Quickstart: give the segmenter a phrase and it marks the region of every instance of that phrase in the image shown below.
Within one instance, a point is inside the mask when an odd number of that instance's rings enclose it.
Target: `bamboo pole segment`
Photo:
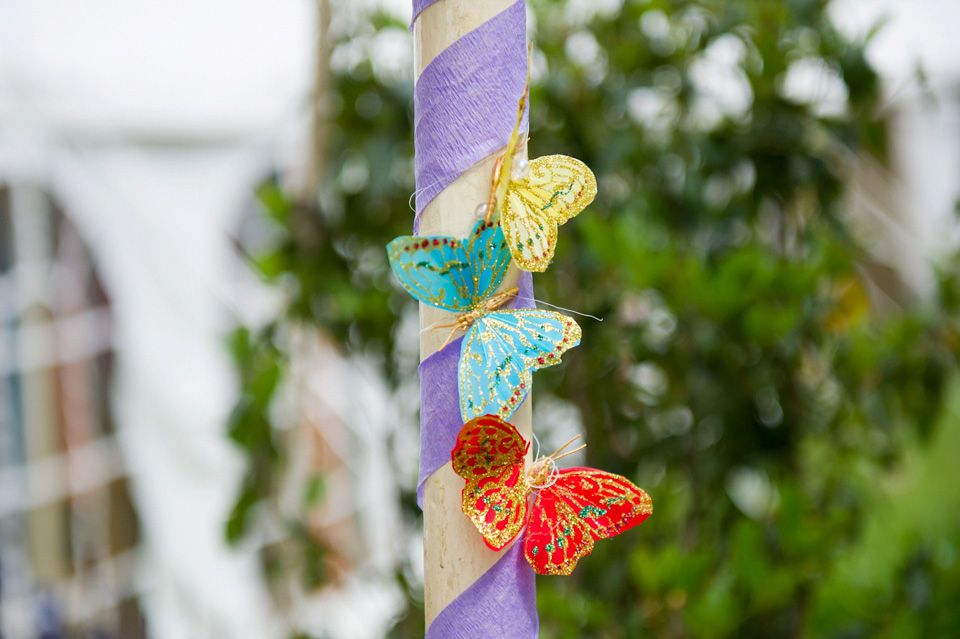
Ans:
[[[424,491],[425,614],[427,626],[454,599],[491,567],[503,555],[489,550],[473,525],[461,510],[461,493],[464,483],[448,462],[426,481]],[[426,8],[413,26],[415,74],[418,78],[424,69],[441,51],[464,35],[512,5],[516,0],[441,0]],[[487,200],[495,157],[491,155],[457,178],[425,207],[420,216],[419,234],[466,237],[477,220],[476,207]],[[421,328],[453,321],[453,314],[423,304],[419,307]],[[448,330],[428,330],[421,334],[420,349],[422,361],[441,346]],[[525,401],[510,420],[525,438],[530,439],[532,427],[531,402]],[[520,271],[513,265],[499,288],[503,290],[515,286]],[[503,98],[514,102],[520,97],[511,95]]]
[[[326,146],[329,135],[330,107],[330,53],[329,30],[331,19],[330,0],[316,0],[317,37],[315,47],[313,87],[311,92],[310,127],[310,138],[305,160],[305,169],[299,189],[300,202],[312,206],[317,206],[324,177],[327,154]]]

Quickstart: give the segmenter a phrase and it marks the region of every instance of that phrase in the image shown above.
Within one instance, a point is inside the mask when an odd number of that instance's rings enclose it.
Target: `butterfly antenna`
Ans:
[[[449,323],[441,324],[438,321],[422,329],[419,334],[423,334],[425,332],[429,330],[454,327],[458,326],[457,322],[453,322]]]
[[[583,444],[577,448],[563,453],[555,456],[553,458],[555,461],[567,456],[578,452],[586,448],[588,446],[585,444]]]
[[[565,449],[574,442],[582,436],[579,434],[572,438],[559,448],[556,452],[549,456],[552,459],[558,459],[558,455]]]
[[[437,328],[442,328],[442,327],[439,323],[435,323],[423,328],[419,331],[418,335],[422,335],[426,332]]]
[[[602,322],[603,318],[593,315],[577,311],[567,308],[551,304],[541,300],[534,298],[535,302],[560,310],[564,311],[580,316],[586,317]]]
[[[408,206],[412,211],[416,212],[416,209],[413,204],[413,200],[428,189],[440,184],[443,181],[435,181],[434,183],[415,190],[413,191],[408,199]]]
[[[531,432],[532,439],[535,445],[535,452],[533,457],[535,460],[539,458],[539,454],[540,452],[541,446],[540,442],[535,433],[536,432]]]

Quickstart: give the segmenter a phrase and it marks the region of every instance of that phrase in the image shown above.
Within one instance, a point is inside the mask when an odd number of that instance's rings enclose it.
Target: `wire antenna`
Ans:
[[[582,445],[576,449],[569,451],[565,453],[561,454],[566,448],[579,439],[582,435],[578,434],[572,438],[559,448],[556,452],[549,456],[550,459],[557,460],[563,457],[574,453],[579,451],[586,447],[586,443]]]
[[[533,457],[535,460],[539,458],[539,454],[541,449],[541,445],[539,440],[534,432],[530,432],[535,446],[534,456]]]
[[[603,318],[593,315],[577,311],[567,308],[551,304],[542,300],[535,298],[533,298],[535,302],[560,310],[568,312],[576,315],[590,318],[600,322],[602,322]]]

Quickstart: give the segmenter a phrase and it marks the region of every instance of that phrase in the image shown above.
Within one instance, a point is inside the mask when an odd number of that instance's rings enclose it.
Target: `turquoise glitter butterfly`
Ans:
[[[516,288],[496,294],[511,262],[511,256],[498,220],[487,222],[480,220],[466,239],[443,237],[398,237],[386,246],[392,270],[403,287],[418,300],[441,309],[460,314],[451,327],[468,330],[462,342],[458,373],[458,381],[461,415],[465,422],[479,415],[494,414],[505,420],[510,417],[525,397],[531,386],[533,370],[559,363],[562,353],[579,343],[581,331],[576,322],[556,312],[533,309],[499,309],[516,294]]]

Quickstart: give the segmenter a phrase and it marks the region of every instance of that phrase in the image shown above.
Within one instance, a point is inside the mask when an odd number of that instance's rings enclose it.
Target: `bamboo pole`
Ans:
[[[461,510],[461,493],[464,483],[454,472],[449,461],[428,479],[425,485],[424,498],[425,615],[428,627],[439,612],[491,567],[501,555],[488,549],[475,528]],[[416,77],[443,50],[462,36],[512,5],[516,0],[440,0],[423,11],[414,25],[414,60]],[[476,206],[487,201],[495,156],[490,156],[464,173],[433,199],[421,213],[419,231],[421,235],[441,235],[466,237],[477,219],[475,212]],[[422,360],[435,352],[443,342],[447,331],[429,330],[421,334],[420,351]],[[525,438],[530,439],[532,427],[530,401],[525,401],[510,420]],[[421,328],[454,320],[451,313],[420,304]],[[515,286],[519,272],[513,265],[505,278],[500,290]],[[520,96],[505,96],[504,100],[515,102]]]
[[[310,125],[310,136],[305,161],[305,170],[299,188],[300,203],[310,207],[318,206],[325,170],[328,150],[326,146],[329,135],[330,108],[329,103],[331,79],[330,74],[330,53],[329,32],[331,13],[329,0],[316,0],[317,35],[315,47],[313,87],[311,92]]]

